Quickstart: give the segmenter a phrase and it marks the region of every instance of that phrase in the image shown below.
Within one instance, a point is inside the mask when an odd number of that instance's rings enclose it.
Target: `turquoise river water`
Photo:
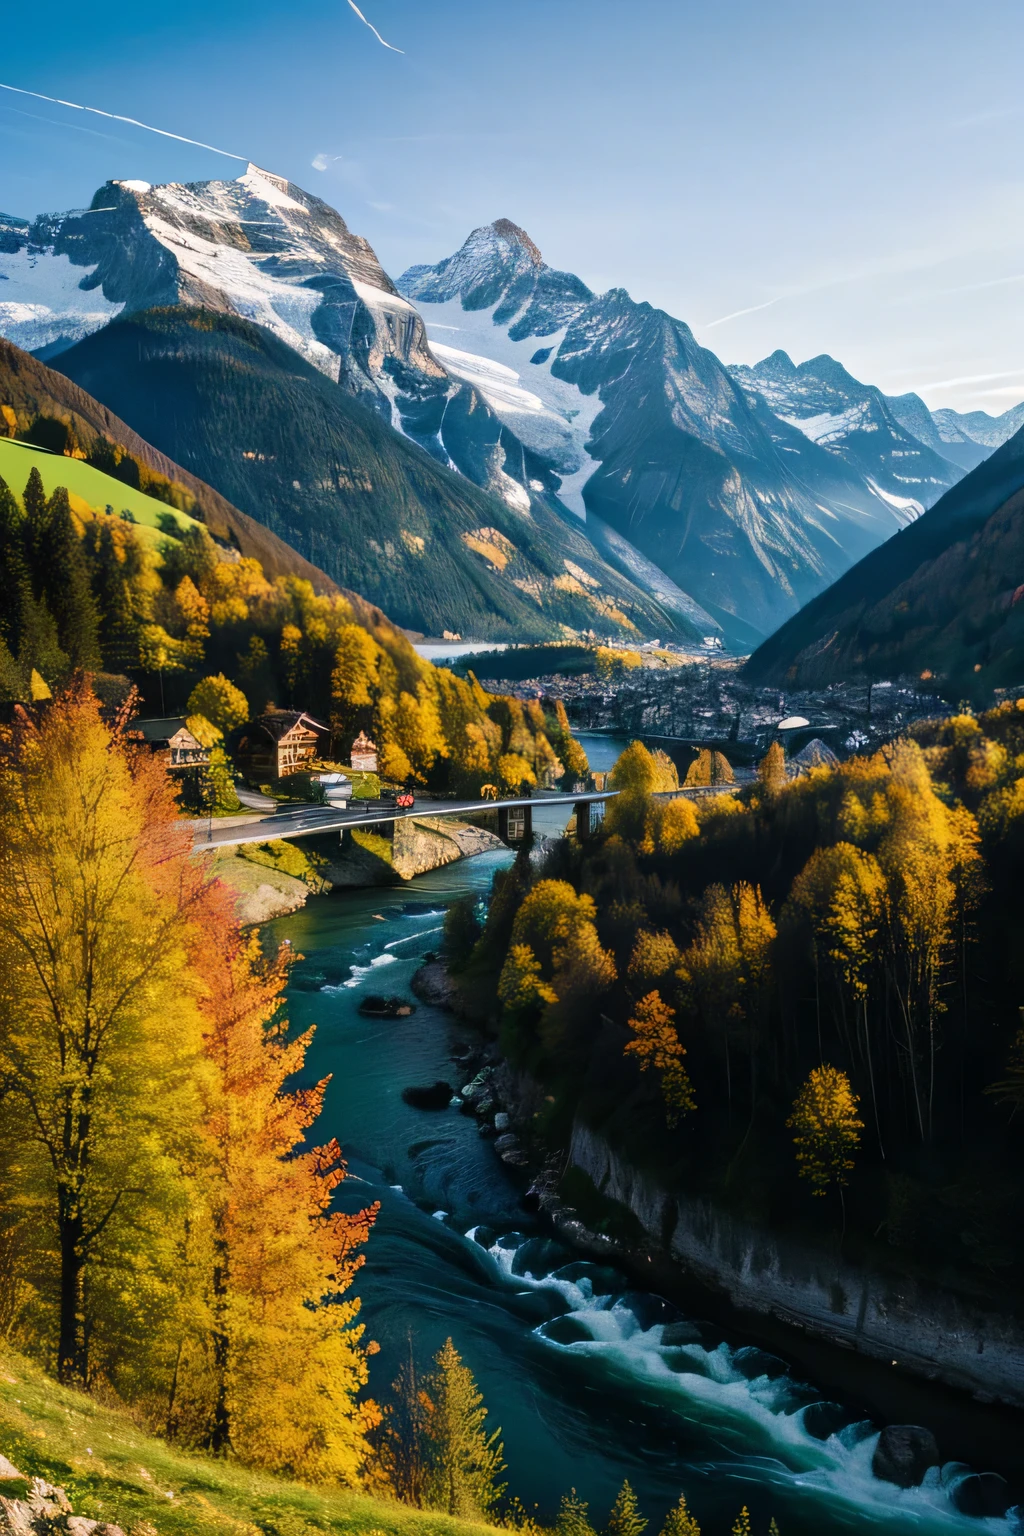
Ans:
[[[343,1143],[351,1173],[342,1193],[349,1208],[379,1198],[382,1207],[357,1285],[370,1335],[382,1345],[372,1364],[371,1390],[384,1396],[410,1329],[423,1362],[450,1335],[474,1371],[504,1442],[510,1488],[550,1520],[564,1491],[577,1487],[600,1525],[623,1476],[631,1480],[656,1533],[665,1511],[683,1489],[707,1536],[725,1536],[745,1502],[760,1536],[774,1514],[783,1536],[826,1536],[846,1532],[958,1536],[1023,1529],[1012,1522],[967,1519],[950,1504],[949,1489],[970,1470],[957,1462],[931,1472],[922,1488],[902,1491],[873,1477],[870,1466],[878,1429],[855,1405],[830,1401],[790,1363],[630,1285],[625,1277],[574,1255],[549,1239],[521,1206],[524,1178],[503,1165],[472,1119],[453,1108],[426,1113],[402,1102],[403,1087],[459,1077],[451,1062],[452,1043],[469,1038],[463,1026],[427,1005],[401,1021],[365,1018],[356,1011],[363,992],[405,994],[423,954],[438,945],[446,904],[470,892],[485,898],[495,871],[511,856],[500,851],[419,878],[409,888],[335,894],[269,926],[269,942],[289,941],[298,953],[289,994],[290,1019],[295,1027],[317,1026],[307,1066],[311,1077],[333,1074],[319,1130]]]

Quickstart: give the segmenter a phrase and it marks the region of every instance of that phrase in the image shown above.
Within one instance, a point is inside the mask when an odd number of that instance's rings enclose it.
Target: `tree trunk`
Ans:
[[[83,1221],[77,1202],[69,1203],[65,1194],[60,1200],[58,1219],[60,1247],[60,1284],[58,1362],[58,1380],[65,1385],[80,1384],[82,1379],[81,1334],[81,1296],[84,1259],[82,1252]]]
[[[213,1270],[212,1284],[216,1322],[213,1332],[213,1353],[217,1393],[209,1439],[209,1448],[215,1454],[226,1454],[230,1447],[231,1440],[227,1385],[230,1349],[227,1328],[228,1260],[225,1242],[221,1239],[217,1241],[218,1261]]]

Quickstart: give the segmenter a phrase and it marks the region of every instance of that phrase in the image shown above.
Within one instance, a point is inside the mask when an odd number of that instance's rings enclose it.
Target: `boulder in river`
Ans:
[[[360,1002],[358,1010],[360,1014],[372,1017],[389,1018],[403,1018],[411,1016],[415,1011],[415,1005],[400,997],[383,997],[371,994],[364,997]]]
[[[940,1455],[934,1435],[929,1429],[914,1425],[891,1425],[882,1430],[872,1459],[872,1471],[875,1477],[903,1488],[919,1486],[929,1468],[940,1464]]]
[[[1011,1506],[1011,1494],[1006,1480],[996,1473],[970,1473],[955,1485],[950,1492],[951,1502],[959,1512],[969,1517],[1003,1519]]]
[[[425,1086],[411,1086],[402,1090],[401,1096],[404,1102],[415,1108],[426,1110],[441,1110],[448,1107],[453,1097],[453,1088],[446,1082],[439,1080],[433,1084]]]

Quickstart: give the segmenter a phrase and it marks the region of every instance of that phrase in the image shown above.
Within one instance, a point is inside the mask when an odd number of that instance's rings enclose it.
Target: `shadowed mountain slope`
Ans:
[[[361,593],[405,627],[437,635],[447,630],[489,637],[547,638],[571,631],[666,633],[673,627],[656,605],[600,559],[586,535],[538,499],[517,509],[443,467],[268,330],[233,315],[178,306],[120,318],[59,355],[59,369],[130,421],[136,429],[320,565],[338,582]]]
[[[1024,678],[1024,429],[968,475],[917,521],[872,552],[773,634],[749,659],[744,672],[753,681],[814,688],[852,677],[885,678],[901,674],[928,674],[945,681],[946,691],[980,693]]]

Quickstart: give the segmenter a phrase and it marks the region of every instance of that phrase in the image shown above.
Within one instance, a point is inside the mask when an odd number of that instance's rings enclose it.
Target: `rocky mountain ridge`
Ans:
[[[754,391],[745,391],[684,323],[617,288],[596,296],[577,276],[548,267],[531,237],[507,218],[473,231],[458,253],[432,266],[412,266],[396,283],[424,316],[432,350],[452,374],[473,380],[495,414],[543,461],[561,498],[581,516],[604,552],[614,559],[608,530],[648,559],[719,621],[734,644],[755,641],[918,511],[914,498],[896,496],[777,416]],[[939,494],[958,472],[943,460]]]

